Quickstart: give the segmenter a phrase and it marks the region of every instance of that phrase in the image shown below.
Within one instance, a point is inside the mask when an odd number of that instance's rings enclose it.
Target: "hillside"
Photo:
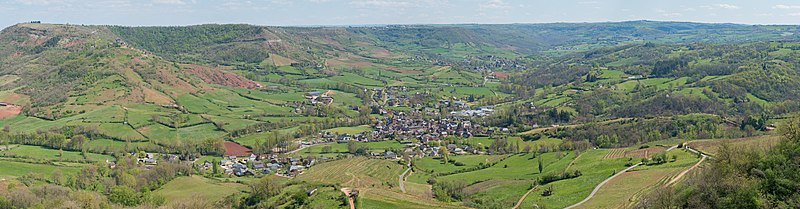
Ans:
[[[696,181],[683,181],[685,174],[705,169],[704,158],[683,145],[708,153],[728,153],[718,144],[778,144],[776,131],[800,111],[800,26],[775,26],[634,21],[630,22],[481,25],[399,25],[348,27],[285,27],[242,25],[211,25],[147,27],[71,25],[23,23],[0,30],[0,165],[0,185],[0,209],[7,204],[26,209],[47,198],[37,191],[51,187],[65,195],[83,192],[97,203],[131,207],[302,208],[382,208],[520,208],[565,207],[589,198],[584,207],[633,207],[665,188],[693,188]],[[31,202],[5,201],[11,192],[26,192]],[[607,179],[610,183],[597,189],[607,192],[591,199],[592,190]],[[187,191],[185,185],[221,191]],[[624,198],[628,201],[604,202],[595,198]],[[618,176],[633,181],[609,179],[624,169],[631,170]],[[190,202],[196,196],[207,200]]]

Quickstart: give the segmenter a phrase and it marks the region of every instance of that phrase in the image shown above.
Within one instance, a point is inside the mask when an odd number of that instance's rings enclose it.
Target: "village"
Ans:
[[[329,131],[323,131],[296,142],[299,146],[296,150],[275,149],[267,154],[256,154],[249,148],[232,141],[224,141],[225,153],[220,159],[183,158],[174,154],[132,153],[138,158],[138,162],[147,166],[156,165],[159,160],[174,160],[192,162],[198,170],[217,172],[232,176],[253,176],[272,175],[292,177],[302,173],[306,169],[318,163],[345,157],[352,157],[353,153],[340,153],[335,156],[298,156],[295,152],[312,146],[324,144],[338,144],[395,141],[404,148],[378,151],[364,150],[355,154],[376,158],[395,160],[404,158],[439,157],[445,153],[461,155],[468,154],[485,154],[481,147],[472,147],[468,145],[442,144],[442,139],[463,138],[510,132],[507,128],[484,127],[473,122],[472,118],[488,116],[494,112],[494,106],[482,106],[474,107],[459,98],[443,99],[425,106],[415,102],[429,95],[423,92],[409,93],[409,88],[401,87],[373,88],[371,105],[377,107],[373,112],[379,116],[369,126],[371,130],[358,133],[337,133]],[[334,90],[306,92],[303,96],[303,105],[322,106],[332,105]],[[390,107],[413,106],[410,110],[399,111]]]

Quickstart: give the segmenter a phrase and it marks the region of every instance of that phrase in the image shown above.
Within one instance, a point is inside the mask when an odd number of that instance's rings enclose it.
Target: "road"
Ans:
[[[406,191],[404,187],[404,178],[407,173],[411,170],[411,162],[409,161],[407,165],[408,166],[407,170],[404,171],[399,177],[399,184],[400,190],[404,193],[406,193]]]
[[[699,161],[694,165],[688,169],[682,172],[671,180],[671,181],[664,185],[663,187],[667,187],[675,183],[680,179],[686,174],[690,171],[694,169],[700,165],[707,157],[706,155],[702,154],[702,157],[700,161]]]
[[[537,188],[537,186],[535,186],[532,188],[524,194],[512,209],[517,209],[523,202],[525,198]]]
[[[600,188],[608,182],[614,178],[636,167],[641,165],[642,163],[640,162],[623,170],[612,176],[608,178],[595,187],[588,197],[587,197],[583,200],[582,201],[570,206],[569,206],[564,209],[568,209],[576,207],[586,202],[596,195]],[[669,151],[674,149],[678,147],[678,145],[668,148],[667,151]],[[706,158],[706,155],[703,155],[703,159],[694,166],[696,166]],[[688,148],[689,150],[693,152],[697,152],[697,151],[690,148]],[[684,174],[680,174],[682,175],[677,176],[676,179],[681,177]],[[687,171],[684,172],[688,172],[688,169]]]
[[[310,147],[310,145],[301,145],[299,148],[288,152],[285,154],[292,154],[300,151],[306,148]]]
[[[573,205],[567,207],[564,209],[568,209],[576,207],[586,202],[592,198],[599,190],[600,188],[614,178],[625,173],[626,172],[642,164],[640,161],[639,163],[638,163],[627,168],[623,170],[608,178],[595,187],[588,197],[587,197],[583,200]]]

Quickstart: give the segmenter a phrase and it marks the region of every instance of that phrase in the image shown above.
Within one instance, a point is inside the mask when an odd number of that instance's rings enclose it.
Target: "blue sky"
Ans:
[[[436,24],[459,23],[532,23],[555,22],[603,22],[607,21],[648,20],[739,23],[752,24],[800,24],[800,1],[774,0],[722,0],[718,1],[698,0],[415,0],[92,0],[0,0],[0,28],[20,22],[35,20],[52,23],[130,25],[188,25],[210,23],[244,23],[261,25],[344,25],[385,24]]]

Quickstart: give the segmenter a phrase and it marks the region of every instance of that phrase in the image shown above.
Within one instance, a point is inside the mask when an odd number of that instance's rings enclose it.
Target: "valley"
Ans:
[[[141,27],[31,23],[16,24],[0,31],[0,170],[0,205],[24,208],[77,203],[79,208],[497,208],[632,208],[654,206],[664,193],[692,187],[738,150],[754,148],[753,159],[768,159],[763,153],[786,146],[796,128],[796,115],[800,108],[800,47],[795,26],[634,21],[601,23],[406,25],[343,27],[289,27],[242,25],[147,26]],[[60,191],[59,199],[43,195],[42,190]],[[755,176],[772,176],[771,171],[752,171]]]

